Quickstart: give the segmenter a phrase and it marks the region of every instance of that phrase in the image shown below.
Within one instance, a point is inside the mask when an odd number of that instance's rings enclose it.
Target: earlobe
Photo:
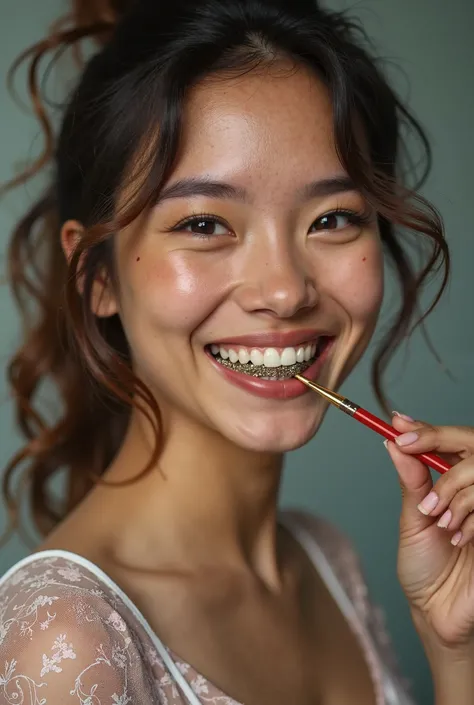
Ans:
[[[111,279],[107,272],[103,271],[96,279],[93,286],[91,300],[91,307],[94,314],[99,317],[110,317],[118,312],[117,300],[113,290]],[[60,237],[63,251],[66,258],[69,263],[80,238],[84,232],[84,227],[78,220],[68,220],[62,225]],[[77,280],[77,290],[81,295],[83,291],[83,277],[79,276]]]
[[[84,231],[84,228],[80,222],[76,220],[67,220],[62,226],[60,236],[62,249],[69,264],[71,260],[74,250]]]
[[[96,316],[104,318],[114,315],[118,312],[117,300],[113,289],[110,276],[104,272],[104,274],[99,276],[95,281],[93,286],[91,300],[91,308]]]

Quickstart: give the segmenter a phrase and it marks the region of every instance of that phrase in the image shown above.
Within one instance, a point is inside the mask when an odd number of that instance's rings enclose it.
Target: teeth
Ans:
[[[305,357],[304,356],[304,351],[305,353],[304,347],[299,347],[296,353],[296,362],[300,363],[304,362]]]
[[[281,355],[281,366],[289,366],[296,363],[297,360],[295,348],[285,348]]]
[[[252,349],[250,355],[250,360],[254,366],[262,366],[264,363],[264,358],[263,353],[256,349]]]
[[[238,358],[240,363],[243,364],[247,364],[250,360],[250,353],[245,349],[240,349],[239,351]]]
[[[228,348],[214,344],[209,347],[214,356],[219,356],[223,360],[235,364],[247,365],[251,362],[251,367],[262,367],[269,368],[290,367],[296,364],[308,362],[321,353],[324,346],[324,338],[321,338],[317,341],[297,348],[291,347],[284,348],[281,352],[274,348],[265,348],[263,351],[258,349],[248,349],[243,347],[238,349]]]
[[[230,362],[235,363],[238,361],[239,361],[239,357],[238,353],[234,350],[233,349],[229,349],[229,358]]]
[[[263,363],[265,367],[272,367],[272,368],[281,366],[281,359],[279,354],[277,350],[273,348],[267,348],[264,352],[263,359]]]

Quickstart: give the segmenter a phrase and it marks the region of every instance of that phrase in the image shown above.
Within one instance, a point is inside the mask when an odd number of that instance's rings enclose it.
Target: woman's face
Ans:
[[[353,189],[337,156],[333,137],[331,104],[324,86],[304,69],[276,76],[270,72],[251,73],[233,80],[210,80],[194,89],[188,102],[182,143],[175,170],[167,182],[162,197],[147,219],[117,237],[117,264],[120,287],[119,311],[133,354],[135,370],[155,394],[168,424],[179,418],[208,427],[244,448],[279,453],[302,445],[312,437],[321,421],[326,404],[294,378],[265,380],[265,376],[290,374],[296,362],[311,363],[305,375],[331,388],[337,387],[363,353],[374,329],[382,297],[383,265],[376,220],[361,195]]]

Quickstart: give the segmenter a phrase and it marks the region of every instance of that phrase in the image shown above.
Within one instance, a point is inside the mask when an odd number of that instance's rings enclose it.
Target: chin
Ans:
[[[237,445],[247,450],[264,453],[285,453],[303,446],[313,438],[322,422],[322,414],[319,409],[316,414],[306,413],[303,418],[301,414],[295,414],[293,418],[291,414],[279,419],[271,418],[252,419],[247,418],[244,422],[235,424],[231,428],[221,429],[221,433]]]

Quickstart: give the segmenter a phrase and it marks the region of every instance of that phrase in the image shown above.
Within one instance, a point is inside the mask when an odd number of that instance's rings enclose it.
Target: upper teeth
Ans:
[[[308,361],[315,356],[317,347],[316,343],[309,343],[298,348],[290,347],[285,348],[280,351],[274,348],[252,349],[242,347],[236,348],[227,348],[223,346],[215,345],[211,345],[211,351],[213,355],[220,355],[224,360],[228,359],[233,363],[239,362],[242,364],[246,364],[250,362],[254,365],[259,366],[272,367],[289,366],[299,362]]]

